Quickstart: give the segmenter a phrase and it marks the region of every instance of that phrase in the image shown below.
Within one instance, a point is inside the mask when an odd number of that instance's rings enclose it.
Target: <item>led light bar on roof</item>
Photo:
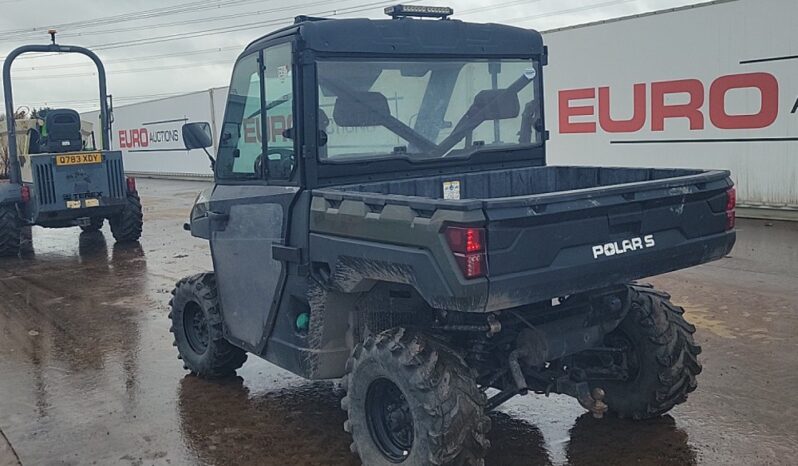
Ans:
[[[425,17],[446,19],[454,13],[453,9],[449,7],[442,7],[398,4],[393,6],[386,7],[384,10],[385,14],[394,18],[409,17]]]

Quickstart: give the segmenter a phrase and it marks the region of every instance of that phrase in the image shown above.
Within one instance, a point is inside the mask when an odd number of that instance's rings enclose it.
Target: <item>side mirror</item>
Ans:
[[[194,149],[204,149],[212,146],[212,135],[209,123],[205,122],[195,122],[191,123],[187,123],[182,126],[182,135],[185,147],[189,150]]]

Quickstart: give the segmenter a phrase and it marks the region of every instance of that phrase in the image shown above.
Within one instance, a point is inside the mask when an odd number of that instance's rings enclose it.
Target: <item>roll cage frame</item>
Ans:
[[[106,74],[104,65],[98,56],[90,50],[83,47],[67,45],[60,45],[55,43],[55,36],[53,32],[53,43],[45,45],[26,45],[16,48],[7,55],[4,62],[2,70],[7,131],[9,140],[8,144],[9,152],[9,182],[16,184],[21,183],[21,175],[16,135],[16,130],[11,71],[12,64],[19,56],[28,53],[71,53],[83,55],[91,59],[97,68],[99,85],[100,114],[102,129],[102,148],[105,152],[110,150],[111,131],[111,121],[109,115]]]

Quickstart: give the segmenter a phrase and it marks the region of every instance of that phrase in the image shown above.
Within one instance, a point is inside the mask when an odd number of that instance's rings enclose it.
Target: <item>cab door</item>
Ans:
[[[220,137],[220,146],[215,170],[216,186],[211,197],[209,219],[211,223],[210,242],[223,318],[228,339],[253,352],[262,347],[265,332],[271,316],[275,312],[284,281],[284,263],[274,257],[274,250],[283,249],[293,201],[299,191],[294,140],[286,138],[292,134],[284,131],[293,125],[294,103],[291,43],[284,43],[241,57],[234,71]]]

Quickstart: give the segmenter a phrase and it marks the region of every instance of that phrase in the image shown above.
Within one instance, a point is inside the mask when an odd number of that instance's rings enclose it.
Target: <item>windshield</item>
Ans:
[[[481,150],[509,150],[540,143],[538,64],[534,60],[512,59],[490,60],[408,61],[322,61],[318,63],[319,105],[319,128],[322,142],[327,141],[320,149],[320,160],[334,162],[359,161],[367,158],[404,157],[415,159],[438,159],[448,157],[464,157]]]

